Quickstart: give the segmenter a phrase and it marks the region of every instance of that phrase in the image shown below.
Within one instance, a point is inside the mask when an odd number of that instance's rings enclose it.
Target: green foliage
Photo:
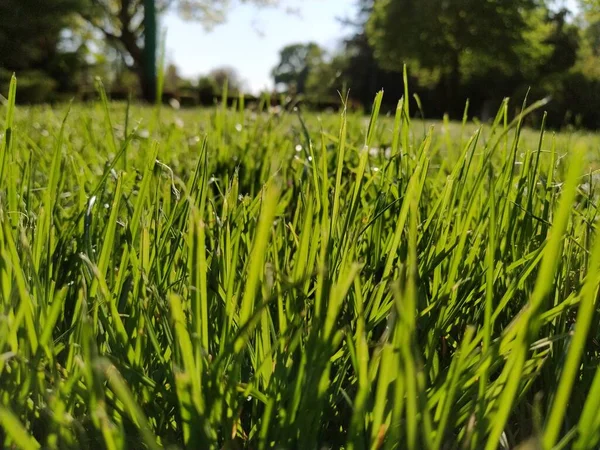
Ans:
[[[61,49],[60,44],[65,40],[61,34],[66,29],[72,26],[75,12],[82,7],[82,0],[47,0],[40,8],[40,2],[33,0],[3,0],[0,4],[0,88],[5,92],[12,72],[18,72],[22,80],[19,101],[32,102],[47,101],[56,88],[62,91],[73,88],[77,77],[77,73],[82,65],[82,46],[74,45],[67,49]]]
[[[405,0],[384,0],[372,4],[365,29],[379,65],[385,69],[396,70],[408,63],[423,81],[419,84],[429,89],[443,106],[442,114],[446,112],[457,118],[462,114],[462,106],[467,98],[472,98],[477,108],[482,108],[484,103],[492,101],[495,108],[504,96],[511,95],[521,86],[537,85],[547,73],[565,73],[573,64],[564,53],[563,30],[572,26],[565,26],[564,17],[554,13],[544,0],[513,0],[500,2],[471,0],[446,1],[440,0],[427,0],[420,2]],[[572,43],[568,42],[566,51],[573,50]],[[498,92],[497,98],[489,98],[494,92]],[[576,55],[577,43],[571,54]]]
[[[544,59],[550,50],[543,45],[550,30],[544,20],[545,10],[542,3],[535,0],[516,0],[497,2],[462,0],[449,2],[440,0],[427,0],[419,3],[406,0],[386,0],[375,4],[367,28],[381,62],[392,67],[400,67],[406,62],[414,60],[425,68],[463,72],[463,59],[473,59],[484,70],[500,70],[506,73],[527,69],[527,65]]]
[[[209,74],[208,77],[212,82],[215,89],[215,95],[221,95],[226,90],[231,93],[235,94],[243,90],[241,77],[235,69],[231,67],[221,67],[213,69]],[[199,85],[207,86],[209,82],[202,77],[201,77]]]
[[[588,78],[595,80],[600,80],[600,3],[594,0],[580,0],[582,11],[583,26],[581,30],[582,40],[582,48],[579,57],[578,70]]]
[[[285,47],[280,51],[280,60],[277,66],[272,70],[272,74],[275,84],[283,84],[289,92],[300,94],[307,94],[307,83],[312,72],[323,63],[324,52],[316,43],[308,43],[306,44],[292,44]]]
[[[48,62],[58,53],[57,48],[60,38],[60,32],[69,25],[75,11],[81,7],[82,0],[49,0],[44,3],[44,8],[40,8],[40,3],[35,0],[3,0],[0,4],[0,67],[9,70],[34,69],[40,69],[43,64]]]
[[[20,71],[19,103],[39,103],[49,101],[57,86],[58,82],[43,72],[39,71]],[[12,73],[6,70],[0,69],[0,87],[5,93],[8,89]]]
[[[321,61],[312,68],[308,75],[306,82],[306,90],[308,98],[320,100],[330,99],[335,102],[339,102],[339,93],[346,92],[348,87],[344,75],[344,70],[347,65],[346,55],[340,54],[334,56],[328,60]]]
[[[401,66],[407,61],[411,67],[411,83],[415,91],[415,105],[427,117],[442,117],[446,114],[455,119],[463,117],[465,100],[469,100],[468,115],[487,122],[493,119],[494,111],[506,96],[520,98],[529,91],[533,99],[552,98],[546,124],[554,129],[569,125],[592,128],[598,126],[598,104],[594,95],[596,82],[599,78],[595,33],[597,11],[591,5],[576,12],[555,2],[515,1],[511,3],[461,1],[457,2],[408,2],[393,0],[375,3],[370,0],[361,0],[356,18],[349,22],[355,32],[343,41],[343,47],[331,56],[316,64],[308,78],[307,95],[323,99],[347,88],[354,104],[358,101],[368,110],[372,96],[380,89],[385,89],[388,111],[395,106],[391,100],[403,94]],[[529,123],[541,123],[541,114],[529,118]]]
[[[203,76],[198,80],[197,91],[201,97],[212,97],[217,95],[219,87],[213,77],[207,76]]]
[[[548,448],[598,448],[600,427],[597,414],[600,385],[599,310],[597,300],[600,270],[597,199],[597,135],[549,135],[522,127],[527,115],[545,106],[542,101],[522,108],[523,113],[511,122],[506,101],[490,126],[445,123],[427,124],[413,120],[405,72],[404,93],[393,118],[382,117],[382,92],[375,97],[369,121],[349,113],[312,115],[221,108],[173,112],[107,103],[101,84],[99,104],[56,111],[45,107],[15,109],[16,79],[1,113],[6,117],[0,148],[0,434],[3,447],[44,448],[322,448],[512,448],[528,440]]]

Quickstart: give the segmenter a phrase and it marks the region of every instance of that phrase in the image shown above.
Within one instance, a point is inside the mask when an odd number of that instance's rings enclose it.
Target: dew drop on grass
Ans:
[[[301,146],[303,145],[297,144],[295,147],[295,151],[297,152],[301,152],[303,147]]]
[[[89,201],[88,204],[87,214],[90,215],[97,198],[96,196],[92,196]]]
[[[200,142],[200,137],[198,136],[193,136],[188,140],[188,144],[190,145],[194,145]]]

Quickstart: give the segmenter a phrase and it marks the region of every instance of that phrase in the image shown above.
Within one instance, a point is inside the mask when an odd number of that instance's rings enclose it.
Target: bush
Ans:
[[[216,81],[212,77],[208,76],[202,76],[198,81],[198,85],[197,90],[199,95],[201,99],[208,98],[212,98],[218,95],[219,91]]]
[[[52,78],[40,71],[26,71],[18,74],[18,91],[17,102],[27,104],[43,103],[51,100],[57,86],[57,82]],[[4,95],[7,94],[12,73],[4,69],[0,69],[0,90]]]

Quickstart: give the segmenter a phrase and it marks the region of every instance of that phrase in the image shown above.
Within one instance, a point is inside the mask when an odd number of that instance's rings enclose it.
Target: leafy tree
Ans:
[[[343,73],[347,63],[347,57],[342,53],[338,53],[333,56],[322,61],[314,66],[309,73],[306,83],[306,89],[307,95],[313,98],[328,99],[335,101],[339,101],[339,94],[345,91],[348,86]]]
[[[79,4],[79,0],[46,0],[41,8],[39,0],[1,0],[0,5],[0,67],[11,70],[19,70],[33,68],[39,68],[58,53],[58,44],[61,38],[61,31],[70,24],[74,12]]]
[[[243,88],[243,82],[237,71],[231,67],[224,66],[224,67],[215,68],[209,73],[209,77],[214,81],[214,85],[219,94],[223,92],[226,82],[227,84],[228,93],[239,93]]]
[[[580,31],[578,25],[570,20],[571,13],[568,9],[562,8],[555,12],[550,12],[548,20],[552,26],[552,30],[545,42],[551,46],[552,50],[547,60],[541,68],[541,73],[563,73],[571,69],[575,64],[577,60],[577,55],[581,44]]]
[[[383,68],[375,57],[373,46],[369,42],[363,28],[359,29],[356,33],[345,40],[343,53],[345,57],[345,61],[342,71],[342,76],[350,90],[350,97],[360,102],[366,109],[370,108],[373,99],[378,90],[385,89],[384,101],[397,101],[403,94],[402,72]]]
[[[275,84],[284,84],[288,90],[300,94],[306,93],[307,81],[312,70],[313,70],[323,62],[324,52],[316,43],[308,43],[306,44],[294,44],[284,47],[280,52],[280,63],[272,70],[272,74]]]
[[[178,69],[175,64],[169,64],[165,71],[164,88],[166,92],[170,92],[172,93],[177,92],[181,81],[181,77]]]
[[[580,0],[581,13],[580,16],[582,22],[581,29],[582,40],[577,65],[582,74],[591,79],[600,80],[600,0]]]
[[[204,75],[199,78],[197,86],[197,90],[199,95],[201,99],[207,99],[212,98],[218,94],[219,89],[216,82],[211,76]]]
[[[534,71],[538,63],[548,57],[551,49],[546,40],[551,31],[550,25],[546,22],[547,8],[542,0],[505,0],[501,2],[474,0],[382,0],[375,3],[367,27],[369,38],[375,49],[377,59],[385,67],[396,70],[406,62],[415,62],[421,67],[439,73],[439,83],[445,92],[447,110],[456,104],[456,97],[462,78],[470,70],[476,74],[495,72],[510,75],[517,71],[528,72]]]
[[[57,87],[65,90],[72,87],[73,74],[83,63],[81,55],[81,43],[71,43],[64,48],[60,48],[60,44],[64,41],[62,32],[73,25],[74,12],[80,7],[80,0],[47,0],[42,3],[37,0],[1,0],[0,5],[0,73],[0,84],[4,84],[12,72],[17,72],[21,81],[19,95],[19,99],[32,101],[41,100]],[[30,92],[32,98],[26,98]]]
[[[143,95],[146,100],[152,100],[155,95],[155,82],[154,78],[155,60],[155,47],[156,43],[155,34],[146,32],[156,27],[156,14],[160,15],[168,10],[176,10],[184,19],[189,20],[199,21],[207,28],[223,22],[231,5],[231,0],[84,0],[88,2],[88,7],[80,11],[80,15],[97,30],[117,49],[122,53],[129,66],[137,75],[142,87]],[[278,0],[239,0],[240,2],[266,6],[276,4]]]
[[[373,9],[373,0],[358,0],[356,17],[344,19],[344,24],[354,30],[352,34],[343,41],[342,49],[337,57],[342,59],[339,63],[340,77],[349,89],[350,98],[359,102],[368,110],[377,91],[384,88],[386,93],[383,101],[393,103],[403,95],[402,70],[384,69],[375,56],[373,45],[369,42],[366,31],[366,26]],[[411,83],[412,88],[415,89],[415,84]]]

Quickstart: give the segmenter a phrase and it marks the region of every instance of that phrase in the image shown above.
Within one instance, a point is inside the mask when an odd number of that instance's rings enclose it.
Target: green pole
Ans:
[[[144,86],[142,86],[145,101],[153,102],[156,96],[157,74],[156,62],[157,42],[157,22],[155,0],[144,0],[144,68]]]

